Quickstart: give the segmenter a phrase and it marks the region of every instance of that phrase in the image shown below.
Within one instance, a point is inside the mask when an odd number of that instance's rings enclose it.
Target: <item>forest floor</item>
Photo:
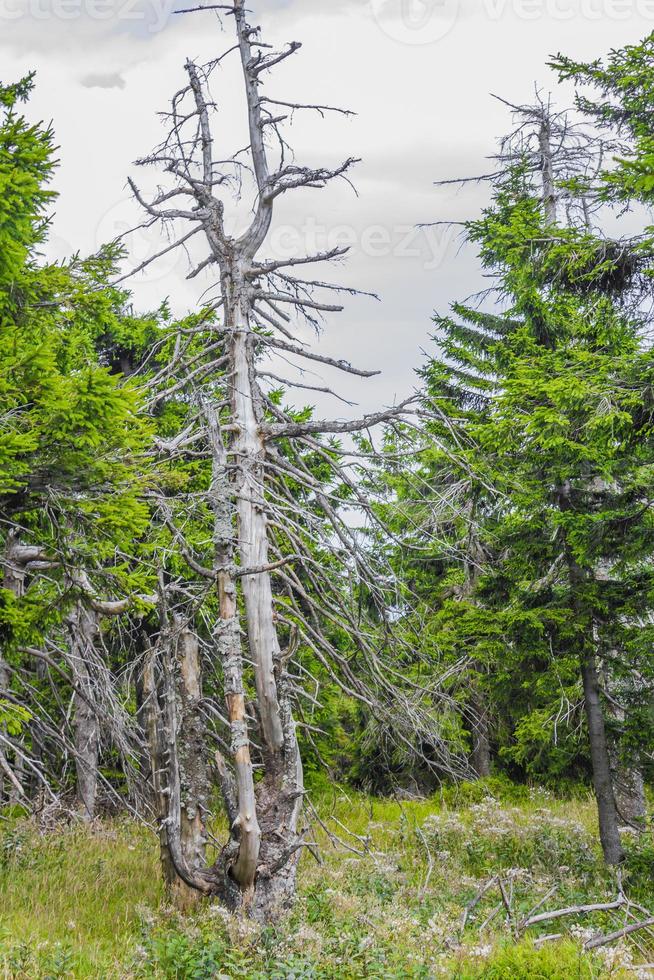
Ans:
[[[544,792],[493,780],[447,790],[427,800],[398,801],[373,799],[339,789],[321,795],[318,806],[322,821],[353,850],[333,846],[319,827],[313,837],[322,843],[322,865],[305,853],[301,866],[298,904],[287,919],[267,929],[232,918],[217,906],[206,906],[184,919],[166,906],[161,888],[155,835],[126,820],[99,822],[93,827],[64,825],[47,831],[26,819],[0,819],[0,978],[39,980],[59,978],[137,978],[289,980],[339,978],[484,978],[572,980],[576,978],[654,978],[654,932],[645,930],[590,952],[583,945],[599,934],[608,934],[646,916],[642,908],[654,908],[654,842],[650,835],[629,835],[622,879],[630,904],[615,910],[574,914],[525,926],[525,918],[574,905],[611,903],[620,890],[616,874],[603,867],[597,842],[593,802],[585,794],[562,801]]]

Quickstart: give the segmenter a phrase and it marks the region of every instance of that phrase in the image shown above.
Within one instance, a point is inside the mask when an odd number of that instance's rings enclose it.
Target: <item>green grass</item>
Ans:
[[[68,972],[60,970],[62,976],[96,977],[111,976],[112,965],[128,957],[138,940],[142,929],[141,909],[159,909],[163,896],[158,865],[157,842],[154,836],[133,824],[121,821],[90,830],[82,826],[62,828],[47,834],[39,834],[29,822],[15,823],[3,831],[0,823],[0,976],[32,977],[36,968],[32,961],[36,951],[44,964],[43,972],[56,974],[55,961],[64,963]],[[23,971],[18,967],[22,959],[26,962]]]
[[[615,876],[604,868],[596,839],[594,806],[587,794],[562,800],[492,779],[487,784],[447,791],[427,801],[400,802],[367,798],[337,789],[317,802],[324,822],[363,856],[332,844],[319,828],[311,834],[323,844],[321,866],[306,853],[302,861],[298,902],[288,919],[267,930],[231,917],[217,906],[206,905],[185,920],[166,906],[159,879],[156,838],[124,820],[92,828],[62,828],[43,836],[29,820],[0,823],[0,977],[39,980],[58,977],[193,980],[226,977],[253,980],[320,980],[324,978],[397,980],[439,977],[559,980],[639,976],[634,964],[654,959],[654,948],[646,933],[595,956],[581,951],[584,937],[621,926],[614,913],[594,913],[523,929],[517,924],[555,886],[556,891],[543,909],[615,897]],[[654,907],[654,845],[648,836],[632,844],[625,874],[626,889],[640,904]],[[501,875],[512,912],[508,916],[498,887],[494,884],[470,913],[465,929],[461,929],[462,910],[493,875]],[[559,940],[538,945],[538,939],[549,932],[563,933]]]

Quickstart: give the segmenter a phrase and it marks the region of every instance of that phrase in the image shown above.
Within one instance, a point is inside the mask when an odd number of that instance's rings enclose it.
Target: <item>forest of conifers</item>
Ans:
[[[0,966],[3,977],[353,977],[651,977],[654,957],[654,857],[649,798],[654,746],[654,228],[654,36],[586,64],[556,54],[551,66],[578,95],[569,112],[538,90],[531,105],[506,104],[507,127],[484,177],[489,205],[460,229],[487,276],[487,289],[434,314],[430,342],[406,399],[359,417],[338,393],[338,376],[372,377],[376,366],[325,355],[318,337],[355,291],[331,284],[348,248],[278,258],[265,248],[279,198],[356,177],[352,157],[333,167],[305,166],[288,147],[287,119],[331,107],[275,98],[275,69],[301,47],[270,48],[242,0],[229,0],[210,21],[219,54],[211,64],[185,63],[171,89],[158,144],[128,179],[146,226],[163,229],[162,247],[141,264],[130,258],[129,240],[109,242],[96,254],[51,263],[43,257],[55,202],[56,134],[29,111],[35,75],[0,85]],[[183,318],[172,314],[173,280],[156,309],[137,309],[130,278],[194,237],[203,257],[187,266],[188,279],[210,270],[212,286]],[[231,94],[248,124],[249,146],[231,152],[216,121],[217,70],[226,56],[240,64],[241,90]],[[246,227],[231,225],[233,199],[247,204]],[[157,178],[155,195],[141,189],[144,172]]]

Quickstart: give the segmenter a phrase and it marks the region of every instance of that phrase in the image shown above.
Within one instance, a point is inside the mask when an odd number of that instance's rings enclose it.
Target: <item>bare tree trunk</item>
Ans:
[[[209,789],[206,754],[207,750],[206,726],[200,709],[202,697],[201,670],[198,637],[191,629],[179,623],[176,632],[175,668],[177,695],[177,736],[181,797],[181,819],[180,842],[185,861],[192,870],[204,868],[206,861],[205,853],[207,839],[204,814],[207,810]],[[196,904],[201,897],[200,893],[177,877],[172,890],[177,908],[187,909]]]
[[[575,625],[579,632],[578,651],[584,694],[584,701],[589,739],[594,791],[597,803],[600,839],[605,861],[609,866],[623,862],[625,855],[621,845],[618,816],[613,788],[606,727],[602,704],[596,652],[597,640],[593,616],[585,607],[580,597],[589,573],[579,565],[570,546],[566,540],[565,553],[571,593],[571,606],[577,621]],[[559,508],[565,513],[570,510],[571,485],[568,481],[558,490]]]
[[[225,698],[230,731],[235,780],[228,780],[223,762],[219,762],[222,778],[222,789],[230,824],[230,842],[222,855],[223,896],[230,905],[239,904],[241,894],[247,904],[251,903],[260,852],[261,833],[258,821],[255,789],[246,711],[243,660],[234,568],[236,510],[226,448],[216,412],[212,405],[206,404],[205,408],[212,459],[212,478],[210,497],[214,518],[214,545],[219,605],[219,617],[215,638],[218,660],[222,667]],[[240,893],[234,892],[232,881],[239,887]]]
[[[597,803],[600,839],[606,864],[612,865],[621,863],[624,859],[619,829],[619,822],[611,771],[610,756],[604,713],[601,698],[601,689],[595,650],[591,647],[594,641],[592,628],[589,637],[585,640],[581,653],[581,672],[584,694],[584,701],[590,747],[594,791]],[[569,559],[571,570],[571,581],[578,585],[581,577],[581,571],[573,559]]]
[[[166,631],[161,650],[161,662],[155,666],[156,651],[150,651],[147,656],[141,684],[146,711],[148,741],[151,753],[152,790],[160,822],[161,855],[165,881],[172,901],[181,911],[187,911],[199,902],[203,895],[178,874],[179,860],[192,876],[205,867],[207,838],[205,822],[209,790],[206,750],[206,727],[201,710],[202,690],[198,636],[179,618],[175,618],[172,632]]]
[[[582,660],[581,669],[585,699],[585,706],[588,728],[593,775],[593,781],[598,810],[600,838],[606,863],[612,865],[620,863],[625,859],[620,837],[618,815],[612,782],[610,761],[606,730],[600,695],[600,686],[595,654],[587,650]]]
[[[167,830],[169,817],[173,817],[168,805],[166,788],[167,754],[164,715],[159,699],[160,695],[155,662],[157,650],[152,646],[146,653],[140,683],[142,694],[142,714],[145,734],[150,756],[149,772],[151,796],[157,818],[160,846],[160,856],[164,880],[169,888],[176,875],[168,844]]]
[[[151,649],[148,637],[144,637],[145,646],[141,668],[135,675],[134,684],[136,703],[136,718],[139,741],[138,759],[139,771],[136,788],[135,806],[139,812],[146,813],[151,809],[157,810],[153,784],[153,743],[150,724],[153,713],[152,700],[154,696],[154,680]]]
[[[557,220],[557,195],[554,177],[551,124],[548,112],[543,112],[539,132],[539,144],[541,156],[541,171],[543,190],[543,202],[546,218],[549,224],[555,224]]]
[[[13,787],[12,773],[6,755],[4,745],[0,745],[0,807],[9,801],[11,792]],[[0,701],[9,693],[10,683],[10,676],[8,665],[0,653]],[[6,736],[6,726],[2,724],[0,727],[0,732]]]
[[[471,723],[472,746],[471,761],[472,767],[479,778],[484,778],[490,775],[491,769],[491,757],[489,733],[489,715],[485,697],[476,687],[471,694],[470,705],[472,714]]]
[[[241,645],[233,567],[235,533],[233,495],[228,475],[227,455],[217,418],[211,406],[205,406],[214,463],[211,497],[214,514],[214,539],[221,618],[217,638],[217,647],[224,674],[225,691],[236,777],[235,783],[229,780],[222,762],[223,790],[228,813],[232,815],[232,843],[224,853],[227,874],[239,885],[243,902],[252,915],[263,920],[290,904],[294,891],[298,855],[297,825],[303,792],[302,770],[289,699],[284,687],[284,669],[274,621],[272,588],[268,571],[260,571],[243,577],[243,593],[250,654],[254,669],[265,769],[264,779],[255,790],[247,729]],[[234,465],[237,483],[236,514],[236,535],[242,569],[264,569],[268,562],[267,533],[262,480],[263,442],[256,416],[255,401],[247,355],[248,335],[235,329],[233,336],[235,376],[233,403],[234,418],[238,419],[239,436],[234,442]]]
[[[292,899],[299,851],[288,853],[297,843],[297,830],[303,791],[302,767],[290,705],[282,711],[278,682],[284,669],[275,623],[271,575],[265,569],[269,563],[267,522],[263,478],[265,447],[262,429],[263,411],[254,377],[254,339],[249,333],[248,308],[240,308],[240,329],[236,326],[239,310],[234,311],[233,353],[234,379],[233,414],[239,433],[234,443],[235,457],[240,469],[237,501],[238,543],[241,566],[245,569],[261,569],[259,573],[244,576],[242,585],[250,655],[253,664],[257,694],[257,711],[260,721],[266,772],[257,794],[261,841],[259,863],[269,871],[258,878],[251,913],[261,919],[268,919],[275,909],[287,907]]]
[[[607,698],[608,711],[618,730],[609,737],[609,754],[614,792],[619,819],[624,823],[636,829],[645,829],[647,812],[644,781],[641,769],[635,762],[624,759],[620,744],[620,733],[625,721],[625,710],[622,703],[626,685],[614,677],[609,666],[604,673],[604,680]]]
[[[0,697],[5,695],[9,692],[10,682],[9,664],[0,656]]]
[[[280,775],[267,775],[260,787],[258,798],[262,836],[261,856],[262,869],[257,879],[253,915],[261,921],[266,921],[291,907],[295,896],[298,864],[301,852],[302,836],[298,829],[304,792],[303,769],[295,732],[290,689],[285,667],[286,658],[291,650],[283,652],[276,667],[277,686],[282,724],[284,733],[283,768]]]
[[[647,813],[644,778],[641,770],[634,766],[626,765],[619,759],[619,755],[612,753],[613,779],[617,811],[621,822],[637,830],[645,830]]]
[[[18,806],[25,803],[27,799],[27,795],[25,787],[27,782],[22,740],[19,744],[19,750],[16,754],[14,763],[12,768],[16,781],[11,783],[9,795],[9,805]]]
[[[23,597],[28,564],[40,557],[40,549],[21,545],[14,534],[10,532],[2,561],[2,586],[13,594],[17,599]],[[0,779],[4,782],[6,776],[8,784],[8,799],[10,803],[24,802],[27,797],[24,785],[24,759],[21,753],[16,752],[13,766],[11,766],[5,750],[6,746],[0,745]],[[0,699],[9,693],[11,681],[10,668],[0,649]],[[0,800],[3,793],[0,785]]]
[[[78,809],[83,819],[89,823],[96,815],[100,737],[99,719],[94,708],[95,701],[92,668],[95,641],[99,627],[99,615],[81,602],[77,602],[75,608],[66,618],[70,636],[70,668],[75,689],[74,696],[75,764],[76,768]]]
[[[247,569],[264,568],[268,563],[268,533],[263,485],[264,442],[259,423],[263,421],[261,409],[256,403],[256,391],[252,383],[253,339],[249,334],[249,322],[244,316],[241,328],[234,324],[233,343],[234,381],[233,414],[240,434],[234,445],[236,460],[240,467],[237,504],[239,549],[242,566]],[[279,657],[280,650],[273,618],[273,600],[270,574],[264,571],[259,574],[247,576],[242,580],[250,653],[254,663],[258,710],[269,760],[274,768],[278,767],[283,740],[274,664]]]
[[[47,741],[46,731],[39,717],[35,715],[30,719],[28,726],[31,738],[31,756],[38,770],[42,768]],[[30,768],[28,775],[28,791],[31,802],[37,799],[42,791],[42,786],[38,772]],[[40,658],[34,658],[34,667],[36,683],[42,683],[46,677],[45,664]]]

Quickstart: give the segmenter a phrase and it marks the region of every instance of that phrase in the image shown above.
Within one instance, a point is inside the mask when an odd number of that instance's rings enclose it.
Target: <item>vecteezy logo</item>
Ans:
[[[374,18],[384,33],[398,42],[409,45],[422,45],[434,43],[445,37],[455,24],[458,15],[460,0],[370,0],[370,6]]]

